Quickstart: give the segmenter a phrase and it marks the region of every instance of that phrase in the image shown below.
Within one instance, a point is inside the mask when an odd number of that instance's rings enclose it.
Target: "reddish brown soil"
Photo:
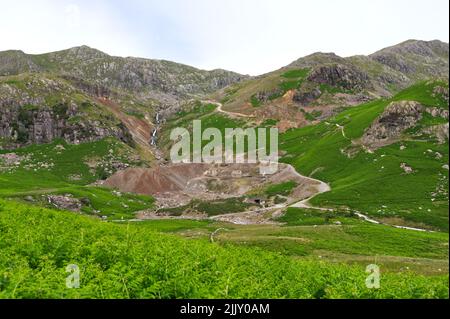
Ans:
[[[138,144],[147,148],[148,148],[150,141],[152,129],[151,125],[145,120],[134,117],[126,114],[121,110],[120,106],[111,100],[106,98],[98,98],[97,101],[108,108],[128,129],[132,135],[134,141]]]
[[[153,195],[170,192],[177,192],[185,189],[189,181],[197,177],[201,177],[207,169],[207,166],[203,164],[190,164],[188,165],[175,165],[168,167],[157,167],[152,169],[132,168],[118,172],[108,179],[105,183],[106,186],[114,187],[119,189],[124,192],[131,192],[140,194]]]

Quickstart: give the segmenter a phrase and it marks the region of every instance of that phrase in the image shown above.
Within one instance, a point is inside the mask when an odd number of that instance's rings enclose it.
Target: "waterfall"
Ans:
[[[159,128],[160,120],[160,116],[158,111],[155,116],[155,121],[156,125],[152,132],[151,136],[150,143],[151,146],[155,146],[157,141],[157,133]]]

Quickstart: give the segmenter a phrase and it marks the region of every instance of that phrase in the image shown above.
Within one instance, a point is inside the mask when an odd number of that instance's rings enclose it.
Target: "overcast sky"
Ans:
[[[166,59],[206,69],[222,68],[247,74],[256,75],[280,68],[298,58],[317,51],[334,52],[342,56],[371,53],[384,47],[410,39],[432,40],[437,39],[448,42],[449,36],[449,0],[196,0],[0,0],[0,50],[19,49],[29,53],[43,53],[85,44],[113,55]]]

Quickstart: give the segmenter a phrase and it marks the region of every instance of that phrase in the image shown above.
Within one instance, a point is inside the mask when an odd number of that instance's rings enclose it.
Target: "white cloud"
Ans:
[[[55,1],[47,0],[33,1],[29,0],[9,1],[2,0],[0,4],[0,50],[20,49],[28,53],[41,53],[65,49],[85,44],[105,51],[112,54],[122,55],[145,54],[145,52],[140,51],[138,42],[134,36],[121,25],[121,21],[117,19],[115,12],[101,2],[69,1]]]

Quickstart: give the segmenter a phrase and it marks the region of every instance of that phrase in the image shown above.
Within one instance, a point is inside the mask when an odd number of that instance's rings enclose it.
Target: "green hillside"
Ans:
[[[435,137],[424,135],[422,131],[413,129],[405,133],[401,140],[391,145],[380,148],[373,153],[365,152],[357,142],[364,132],[392,101],[405,100],[415,101],[430,106],[443,107],[443,101],[438,97],[430,96],[430,86],[441,86],[441,82],[420,84],[401,92],[391,99],[379,100],[346,110],[338,115],[320,124],[289,131],[281,136],[281,148],[287,153],[282,160],[291,164],[300,172],[330,183],[332,191],[314,198],[313,204],[331,207],[345,206],[369,214],[378,218],[400,218],[414,223],[427,225],[448,231],[448,170],[443,167],[448,164],[448,143],[439,143]],[[401,168],[402,163],[407,163],[414,168],[414,173],[406,174]],[[418,124],[427,127],[437,124],[424,122],[428,117],[424,117]]]
[[[107,138],[101,141],[74,145],[69,144],[62,140],[56,140],[52,143],[21,148],[13,151],[0,150],[0,197],[24,200],[41,205],[48,205],[48,199],[45,195],[70,195],[82,201],[81,211],[85,213],[100,216],[107,216],[112,219],[133,218],[134,212],[152,206],[154,200],[147,196],[132,194],[121,194],[109,189],[91,185],[95,181],[105,179],[119,169],[131,166],[145,165],[134,149],[123,143],[112,138]],[[8,159],[11,154],[14,161],[10,163]]]

